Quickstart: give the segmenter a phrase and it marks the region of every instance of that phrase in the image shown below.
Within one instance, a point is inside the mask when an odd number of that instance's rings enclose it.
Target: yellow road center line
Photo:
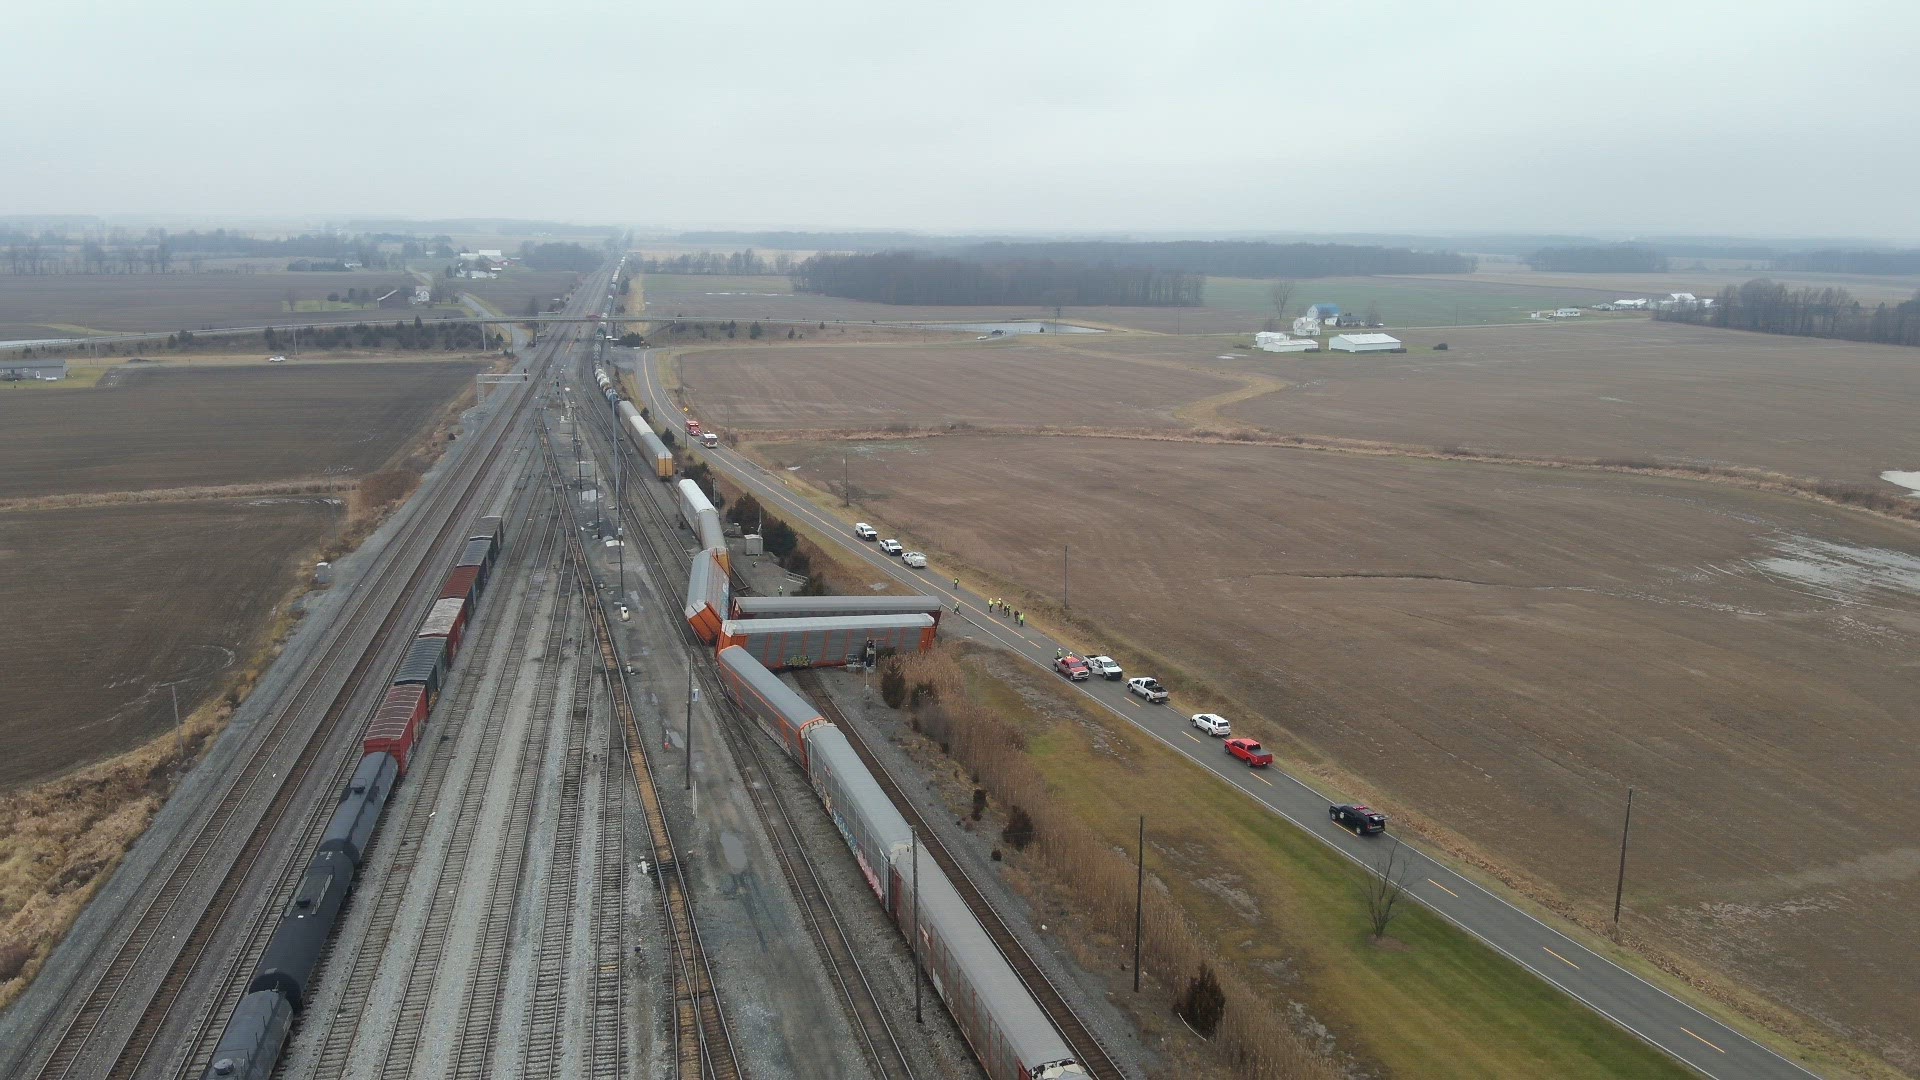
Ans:
[[[1273,786],[1271,781],[1267,780],[1265,777],[1255,773],[1253,777],[1263,783]]]
[[[1578,965],[1569,960],[1546,946],[1542,946],[1542,949],[1569,966],[1578,970]]]
[[[1708,1040],[1702,1037],[1683,1026],[1679,1029],[1704,1044],[1717,1051],[1724,1054],[1724,1050]]]
[[[1126,702],[1131,706],[1137,708],[1141,708],[1141,703],[1130,698]]]
[[[1186,732],[1187,736],[1197,742],[1203,741],[1199,737],[1195,735],[1191,732]]]
[[[1428,882],[1449,895],[1458,898],[1458,894],[1449,889],[1445,886],[1431,878],[1427,878]]]

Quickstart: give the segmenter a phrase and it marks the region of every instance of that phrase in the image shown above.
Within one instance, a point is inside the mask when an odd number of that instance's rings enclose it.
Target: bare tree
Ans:
[[[1384,862],[1374,868],[1366,883],[1364,895],[1368,918],[1373,937],[1376,941],[1385,937],[1388,927],[1398,913],[1398,906],[1406,891],[1404,878],[1409,868],[1400,843],[1396,838],[1387,852]]]
[[[1289,280],[1278,280],[1269,287],[1269,298],[1273,308],[1275,319],[1284,325],[1288,320],[1288,309],[1297,287],[1296,282]]]

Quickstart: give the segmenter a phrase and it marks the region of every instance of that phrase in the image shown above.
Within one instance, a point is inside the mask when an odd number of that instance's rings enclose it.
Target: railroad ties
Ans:
[[[818,672],[809,669],[795,673],[798,682],[825,719],[837,726],[893,803],[918,831],[921,845],[946,874],[958,892],[1090,1076],[1100,1080],[1124,1080],[1125,1075],[1074,1010],[940,840],[882,763],[875,757],[821,684]]]
[[[733,1080],[743,1075],[715,986],[711,966],[695,921],[690,889],[678,860],[649,757],[626,686],[607,614],[597,598],[583,543],[570,529],[568,543],[612,701],[614,721],[625,742],[625,754],[647,824],[666,938],[672,947],[674,966],[669,978],[675,1013],[677,1076],[681,1080]],[[618,1065],[602,1064],[624,1050],[624,1041],[616,1033],[612,1046],[596,1037],[590,1047],[592,1075],[618,1075]],[[596,940],[595,997],[601,998],[623,979],[624,963],[615,961],[610,972]],[[541,434],[550,483],[565,491],[552,446],[543,428]],[[606,892],[596,890],[596,905]],[[624,882],[624,860],[619,874]]]

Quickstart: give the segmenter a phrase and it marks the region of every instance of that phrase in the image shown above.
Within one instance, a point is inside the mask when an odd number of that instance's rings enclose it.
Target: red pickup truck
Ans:
[[[1257,768],[1270,766],[1273,762],[1273,755],[1264,749],[1258,741],[1246,738],[1233,738],[1225,741],[1224,746],[1228,754],[1245,762],[1248,766]]]

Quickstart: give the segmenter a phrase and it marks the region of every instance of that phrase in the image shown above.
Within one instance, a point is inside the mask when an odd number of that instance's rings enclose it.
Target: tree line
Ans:
[[[1912,346],[1920,346],[1920,295],[1894,306],[1883,302],[1868,310],[1844,288],[1795,287],[1763,278],[1725,289],[1711,306],[1686,306],[1654,311],[1654,318],[1658,320],[1768,333]]]
[[[602,263],[604,256],[600,253],[577,243],[561,242],[537,243],[530,241],[523,244],[520,257],[522,265],[535,270],[568,270],[582,272],[594,270]]]
[[[1073,242],[991,242],[967,248],[959,254],[989,262],[1021,259],[1067,261],[1095,264],[1109,263],[1183,274],[1259,278],[1307,278],[1393,274],[1470,273],[1477,267],[1476,259],[1455,253],[1372,246],[1320,243],[1281,243],[1246,241],[1188,241],[1152,242],[1077,241]]]
[[[411,322],[375,323],[329,326],[306,326],[291,330],[268,329],[261,337],[268,350],[294,349],[297,339],[299,350],[348,348],[413,351],[474,351],[498,349],[506,345],[503,337],[480,324],[446,321],[427,322],[416,316]]]
[[[790,273],[797,263],[791,254],[782,251],[769,260],[750,248],[731,252],[702,251],[671,256],[643,256],[639,261],[643,271],[653,273],[695,275],[782,275]]]
[[[1773,261],[1774,269],[1870,275],[1905,275],[1920,274],[1920,250],[1875,251],[1863,250],[1823,250],[1779,255]]]
[[[1198,274],[1105,262],[1098,264],[1042,258],[1003,258],[991,261],[903,252],[891,252],[867,255],[816,255],[799,264],[791,274],[795,291],[892,304],[960,305],[1126,306],[1200,306],[1205,278]]]
[[[1666,272],[1669,268],[1669,261],[1665,256],[1648,246],[1639,244],[1613,244],[1609,245],[1577,245],[1540,248],[1525,257],[1524,262],[1535,271],[1589,273],[1614,272]]]

